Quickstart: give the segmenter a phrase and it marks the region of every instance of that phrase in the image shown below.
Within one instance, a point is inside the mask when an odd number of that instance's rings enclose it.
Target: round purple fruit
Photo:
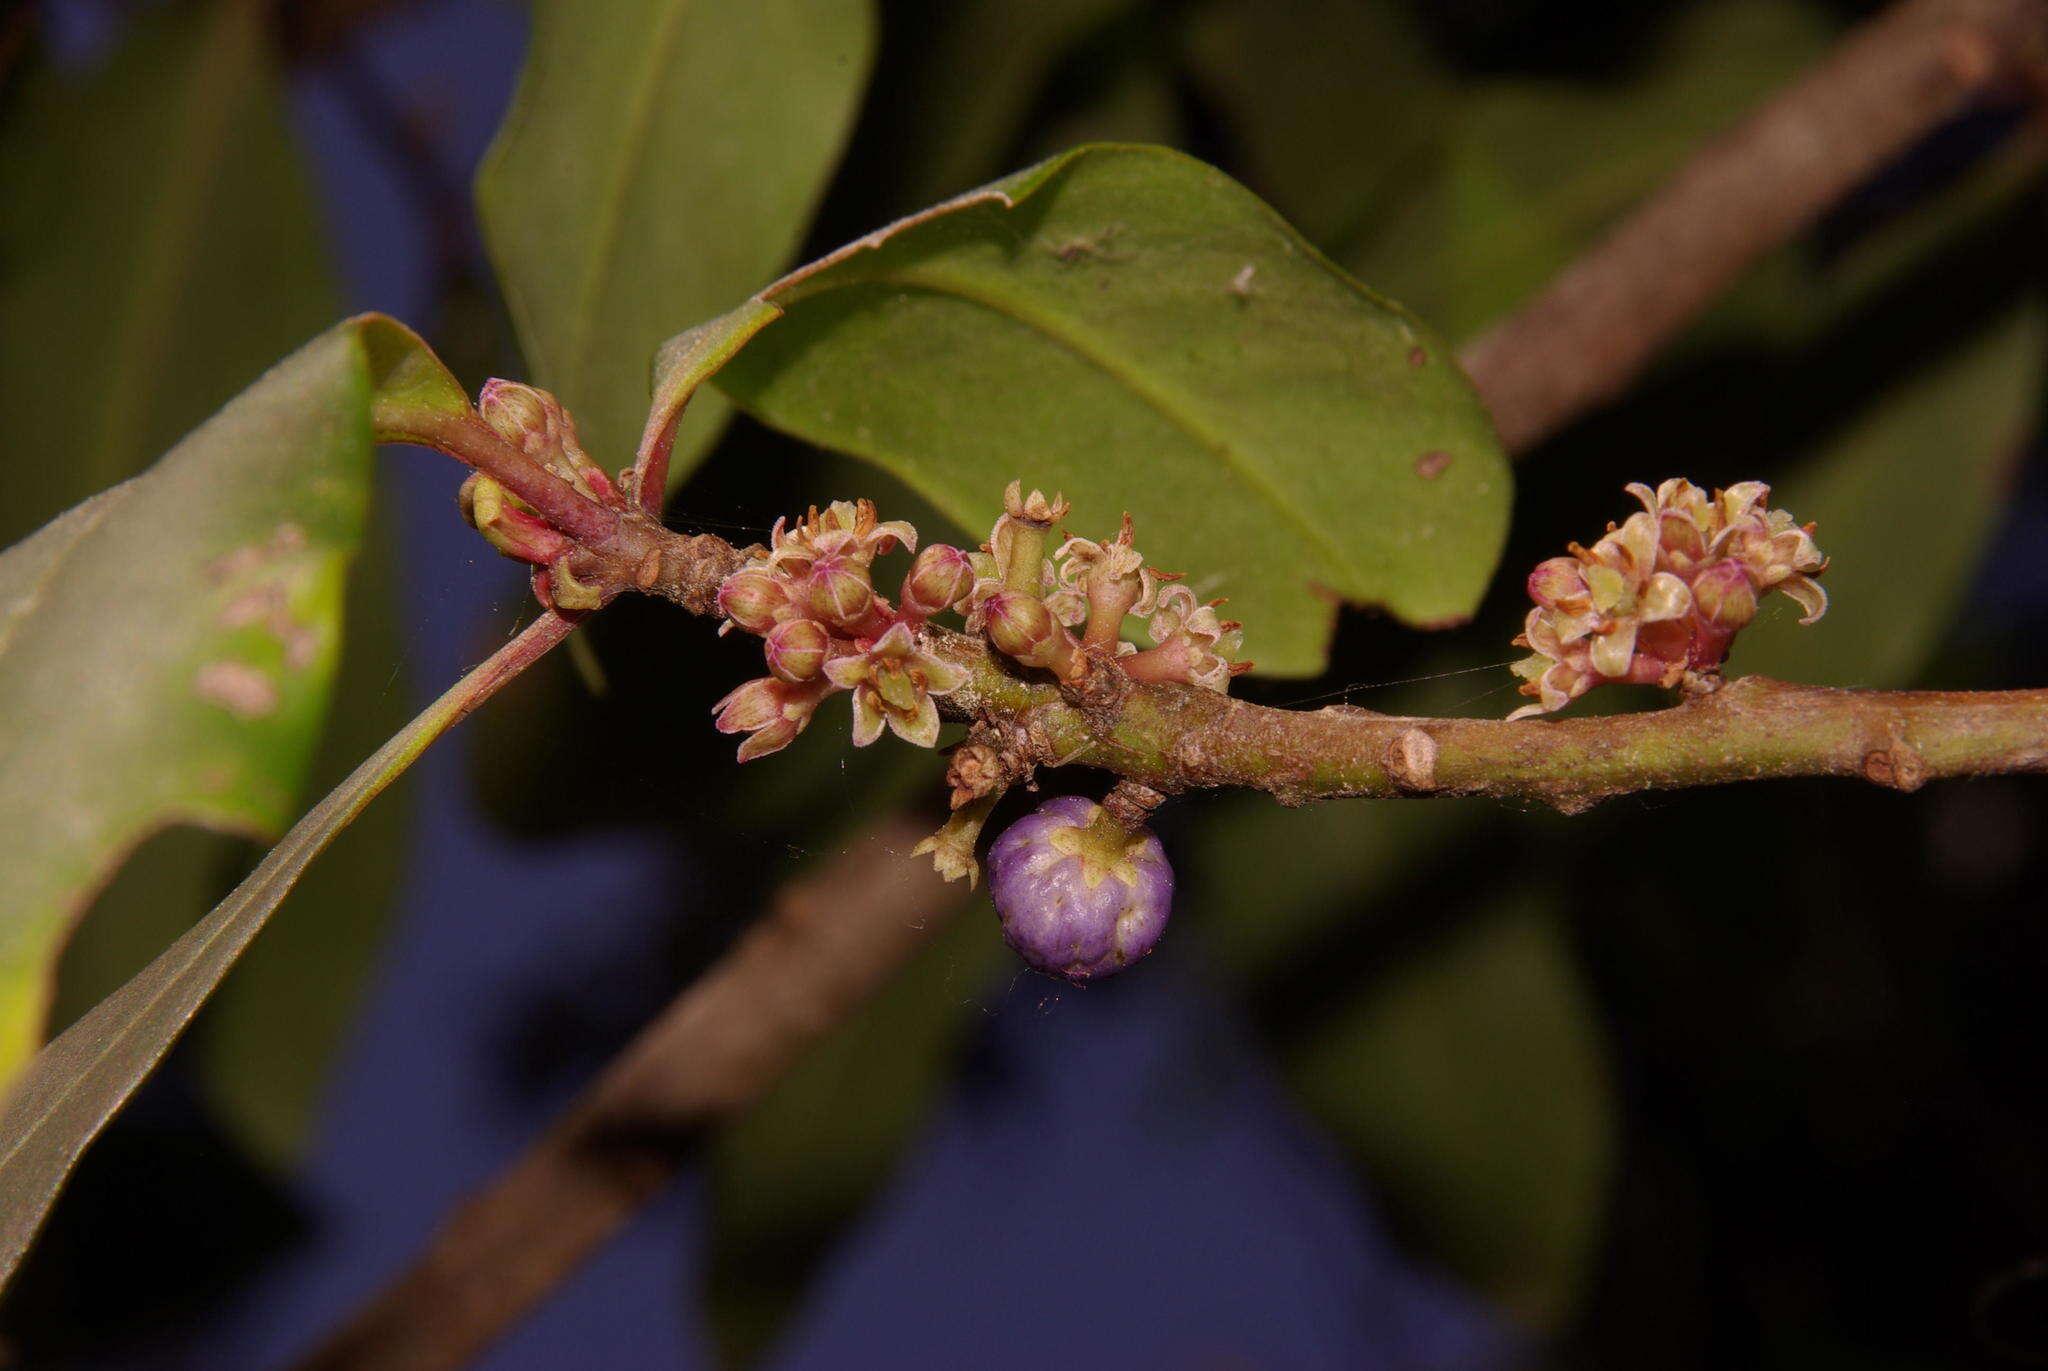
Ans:
[[[994,843],[988,857],[989,884],[1006,942],[1035,968],[1077,983],[1119,971],[1150,953],[1163,931],[1170,912],[1174,878],[1160,843],[1148,829],[1128,827],[1082,796],[1052,799],[1005,831]]]

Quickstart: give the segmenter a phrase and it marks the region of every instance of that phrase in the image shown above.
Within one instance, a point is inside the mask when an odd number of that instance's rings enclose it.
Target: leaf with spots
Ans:
[[[782,279],[729,319],[757,335],[720,370],[714,383],[745,410],[792,435],[877,462],[970,531],[987,528],[1009,479],[1063,491],[1074,503],[1076,533],[1107,532],[1130,509],[1148,555],[1247,623],[1246,652],[1269,675],[1302,676],[1320,671],[1339,602],[1376,605],[1415,625],[1441,625],[1469,615],[1491,574],[1506,527],[1511,479],[1485,410],[1446,348],[1420,321],[1337,270],[1262,202],[1217,170],[1164,148],[1107,145],[1080,149],[898,223]]]
[[[176,821],[263,836],[284,828],[319,728],[337,655],[341,585],[364,518],[376,404],[434,408],[461,402],[459,392],[414,336],[375,315],[335,327],[278,365],[144,473],[76,507],[0,557],[0,686],[10,706],[0,721],[0,825],[10,838],[0,859],[0,1051],[11,1086],[0,1130],[0,1276],[13,1267],[79,1153],[158,1061],[311,859],[438,734],[567,631],[551,615],[403,730],[295,827],[227,901],[34,1058],[54,957],[74,912],[132,847],[153,831]]]

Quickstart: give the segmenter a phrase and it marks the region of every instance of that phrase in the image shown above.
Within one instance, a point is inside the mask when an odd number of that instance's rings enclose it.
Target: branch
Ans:
[[[707,1128],[750,1107],[810,1047],[873,995],[966,904],[966,891],[942,883],[926,864],[901,859],[924,829],[897,815],[857,839],[847,851],[775,893],[768,913],[710,971],[681,994],[514,1164],[464,1202],[409,1271],[299,1364],[301,1371],[414,1371],[461,1366],[489,1346],[667,1185]]]
[[[2038,82],[2048,55],[2048,4],[2041,0],[1906,0],[1861,27],[1809,73],[1696,154],[1667,185],[1528,304],[1463,349],[1460,359],[1492,411],[1508,448],[1523,453],[1573,420],[1624,391],[1662,348],[1762,255],[1787,240],[1906,147],[2002,78]]]
[[[1909,791],[1936,777],[2048,770],[2048,689],[1989,692],[1868,691],[1794,685],[1752,676],[1661,711],[1591,718],[1519,720],[1395,717],[1341,704],[1313,711],[1271,708],[1181,683],[1132,683],[1115,666],[1097,661],[1088,679],[1068,687],[1026,677],[977,638],[928,624],[921,631],[922,647],[967,671],[967,684],[938,701],[944,716],[977,726],[1025,766],[1093,766],[1168,794],[1219,786],[1262,790],[1289,804],[1348,797],[1484,796],[1541,802],[1575,813],[1616,794],[1803,776],[1855,777]]]

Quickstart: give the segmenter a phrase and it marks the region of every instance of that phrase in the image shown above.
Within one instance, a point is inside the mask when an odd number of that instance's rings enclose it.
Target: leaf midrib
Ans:
[[[685,0],[677,0],[665,8],[631,90],[628,116],[619,145],[622,155],[613,161],[613,172],[592,216],[592,248],[570,309],[568,355],[562,359],[563,390],[572,396],[580,393],[590,337],[597,324],[598,306],[616,247],[624,229],[626,204],[640,179],[634,173],[646,155],[657,105],[654,95],[658,73],[667,62],[681,31],[682,19],[689,7]]]
[[[230,73],[242,79],[223,80],[207,61],[193,68],[169,157],[161,164],[156,193],[163,212],[156,216],[137,279],[116,329],[105,391],[106,404],[96,447],[85,464],[90,489],[102,489],[134,473],[136,460],[177,301],[190,272],[194,246],[224,163],[224,133],[233,110],[246,93],[248,72]],[[222,6],[218,27],[203,40],[208,52],[219,52],[239,38],[235,26],[250,24],[250,6]]]
[[[858,271],[817,283],[782,304],[793,309],[801,299],[859,285],[877,285],[952,297],[982,307],[1030,330],[1103,373],[1218,460],[1265,501],[1282,521],[1297,529],[1326,565],[1363,593],[1371,578],[1343,552],[1341,545],[1294,505],[1260,468],[1241,454],[1235,441],[1185,393],[1133,365],[1070,318],[1056,312],[1031,309],[1024,301],[993,291],[971,277],[945,271],[886,269]]]

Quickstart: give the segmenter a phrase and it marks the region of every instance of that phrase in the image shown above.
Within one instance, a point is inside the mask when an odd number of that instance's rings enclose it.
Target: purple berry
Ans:
[[[1071,796],[1050,800],[1006,830],[993,844],[988,859],[990,889],[1007,943],[1035,968],[1077,983],[1116,972],[1150,953],[1163,931],[1170,911],[1174,877],[1159,841],[1148,829],[1124,827],[1086,798]]]

